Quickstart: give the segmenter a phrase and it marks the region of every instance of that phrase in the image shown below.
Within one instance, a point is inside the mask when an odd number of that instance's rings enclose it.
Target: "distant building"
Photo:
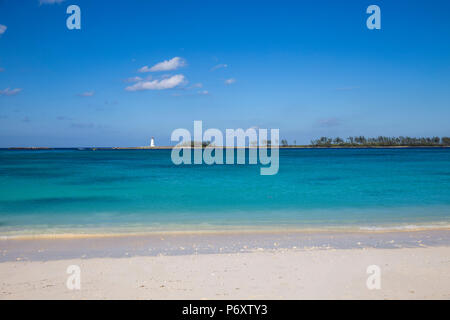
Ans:
[[[151,138],[150,147],[155,147],[155,144],[154,137]]]

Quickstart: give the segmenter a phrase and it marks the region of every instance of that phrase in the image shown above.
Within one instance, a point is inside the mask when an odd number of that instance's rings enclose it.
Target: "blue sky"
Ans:
[[[380,135],[449,136],[450,100],[450,1],[440,1],[250,1],[78,1],[30,0],[26,1],[0,0],[0,37],[0,147],[19,146],[138,146],[147,144],[153,135],[158,145],[170,145],[170,133],[178,127],[192,130],[193,120],[202,120],[204,128],[279,128],[281,137],[291,142],[304,143],[321,136]],[[66,9],[71,3],[81,7],[81,30],[68,30]],[[371,3],[381,7],[381,30],[368,30],[366,9]]]

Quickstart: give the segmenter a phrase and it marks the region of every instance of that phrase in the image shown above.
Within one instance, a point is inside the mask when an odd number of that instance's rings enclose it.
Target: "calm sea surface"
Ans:
[[[151,230],[219,230],[240,227],[256,229],[275,228],[407,228],[413,226],[448,226],[450,222],[450,149],[284,149],[280,150],[280,172],[273,176],[260,176],[260,165],[172,165],[169,150],[38,150],[34,151],[0,150],[0,235],[55,232],[113,232]]]

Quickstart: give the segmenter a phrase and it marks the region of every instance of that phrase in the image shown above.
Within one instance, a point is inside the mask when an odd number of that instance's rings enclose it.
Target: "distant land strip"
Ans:
[[[420,146],[416,145],[410,146],[375,146],[371,145],[363,146],[365,145],[351,146],[322,146],[302,145],[290,146],[279,146],[280,149],[377,149],[377,148],[381,149],[386,148],[393,149],[416,148],[450,148],[450,146],[446,145],[430,145]],[[18,147],[0,148],[4,150],[59,150],[67,149],[78,150],[88,150],[92,151],[103,150],[170,150],[176,147],[174,146],[160,146],[156,147],[63,147],[59,148],[49,147]],[[270,146],[263,146],[255,147],[257,146],[235,147],[225,147],[218,146],[214,148],[233,149],[249,149],[266,148],[270,148]],[[202,148],[202,149],[206,148],[205,146],[201,147],[194,147],[184,146],[179,148],[190,148],[197,149]]]
[[[373,138],[367,138],[363,136],[356,136],[343,139],[339,137],[334,138],[330,137],[324,137],[314,140],[308,145],[297,145],[294,139],[294,144],[289,144],[286,139],[282,139],[279,148],[291,149],[300,148],[304,149],[323,148],[446,148],[450,147],[450,137],[419,137],[421,138],[403,136],[397,137],[389,137],[381,136]],[[263,145],[258,145],[256,141],[251,141],[248,146],[244,146],[240,147],[236,146],[217,146],[209,141],[187,141],[181,144],[174,146],[151,146],[129,147],[72,147],[62,148],[40,147],[12,147],[3,149],[18,150],[41,150],[62,149],[85,150],[152,150],[160,150],[176,148],[204,148],[208,147],[229,149],[228,148],[242,149],[261,148],[270,148],[272,144],[270,140],[265,140]]]

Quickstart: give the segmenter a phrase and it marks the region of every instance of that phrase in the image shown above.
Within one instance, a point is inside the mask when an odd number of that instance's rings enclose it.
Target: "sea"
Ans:
[[[156,149],[126,150],[77,148],[46,150],[0,150],[0,238],[17,237],[29,235],[82,234],[117,234],[159,232],[202,232],[312,230],[371,231],[450,228],[450,148],[301,148],[279,149],[279,172],[274,175],[260,175],[261,164],[191,164],[175,165],[171,159],[171,150]]]

